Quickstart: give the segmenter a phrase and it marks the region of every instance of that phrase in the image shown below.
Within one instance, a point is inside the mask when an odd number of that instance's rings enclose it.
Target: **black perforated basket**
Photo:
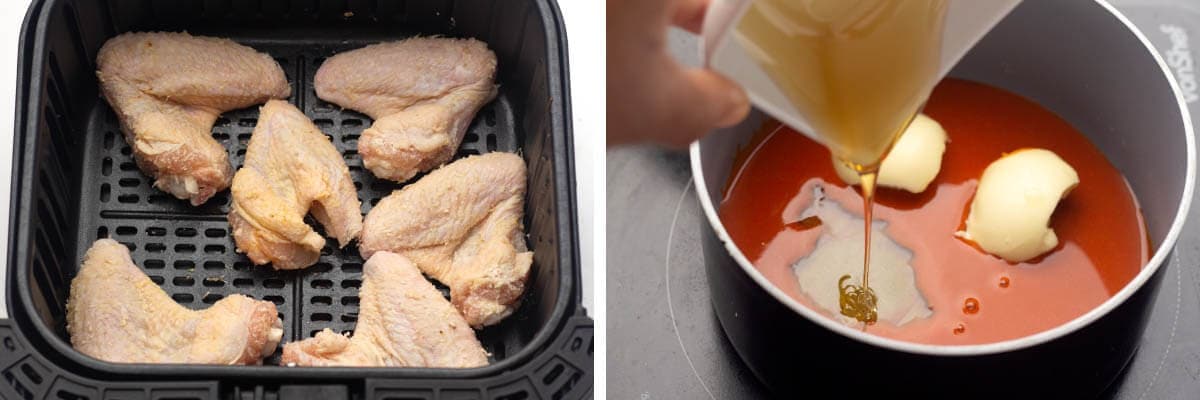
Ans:
[[[565,35],[554,0],[250,0],[40,0],[30,6],[21,38],[7,284],[10,321],[0,321],[0,399],[282,399],[567,398],[590,397],[592,382],[592,323],[580,305],[579,270],[574,206]],[[155,189],[134,163],[112,110],[98,94],[94,59],[103,41],[124,31],[164,30],[227,37],[273,56],[283,68],[294,91],[290,101],[306,113],[345,156],[366,214],[380,199],[403,185],[373,178],[355,151],[359,134],[372,120],[317,99],[312,84],[314,73],[327,56],[375,42],[420,35],[481,38],[498,54],[500,96],[480,111],[468,131],[457,156],[503,150],[524,155],[529,173],[524,224],[535,265],[520,309],[501,323],[477,332],[492,361],[488,367],[464,370],[405,368],[291,368],[278,366],[279,350],[259,367],[112,364],[81,355],[70,347],[64,321],[68,286],[87,248],[96,238],[111,237],[129,246],[135,262],[178,303],[194,309],[204,308],[229,294],[239,293],[276,303],[285,326],[283,342],[304,339],[324,328],[351,333],[356,322],[363,261],[354,246],[325,248],[317,264],[301,271],[279,271],[253,264],[235,251],[227,221],[228,191],[197,208]],[[232,163],[239,167],[259,111],[254,107],[222,114],[212,136],[227,148]]]

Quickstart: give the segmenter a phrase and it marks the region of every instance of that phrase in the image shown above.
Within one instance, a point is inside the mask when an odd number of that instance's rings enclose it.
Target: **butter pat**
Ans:
[[[1053,152],[1043,149],[1021,149],[1003,156],[989,165],[984,171],[974,197],[966,223],[966,231],[955,233],[960,237],[974,242],[987,252],[1011,262],[1022,262],[1039,256],[1057,246],[1058,239],[1055,233],[1049,226],[1049,220],[1060,200],[1079,184],[1079,177],[1074,169]]]
[[[878,185],[900,189],[915,193],[923,192],[937,175],[940,170],[942,158],[946,148],[947,134],[939,123],[923,114],[919,114],[900,137],[881,164],[877,181]],[[836,172],[842,181],[850,185],[858,185],[860,181],[858,174],[851,168],[835,158],[833,162]]]

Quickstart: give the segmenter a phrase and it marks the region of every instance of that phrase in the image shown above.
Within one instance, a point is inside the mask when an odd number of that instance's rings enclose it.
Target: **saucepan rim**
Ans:
[[[1054,328],[1024,337],[986,344],[958,345],[942,345],[915,343],[869,334],[842,324],[803,305],[783,292],[758,271],[733,242],[716,212],[703,173],[699,141],[692,143],[689,149],[691,167],[696,191],[706,218],[727,252],[750,278],[777,300],[808,320],[838,334],[863,343],[887,349],[917,354],[939,356],[975,356],[1010,352],[1036,346],[1070,334],[1106,315],[1142,288],[1166,261],[1172,252],[1187,217],[1193,195],[1196,170],[1195,139],[1191,118],[1179,87],[1170,69],[1143,33],[1132,24],[1125,16],[1104,0],[1093,0],[1119,20],[1138,40],[1158,65],[1168,81],[1179,108],[1184,128],[1186,147],[1186,170],[1184,188],[1172,223],[1164,239],[1157,247],[1153,255],[1144,268],[1123,288],[1100,305],[1084,314]]]

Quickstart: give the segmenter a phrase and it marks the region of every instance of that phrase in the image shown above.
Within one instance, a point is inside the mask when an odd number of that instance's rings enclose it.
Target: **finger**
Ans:
[[[661,125],[669,127],[668,132],[664,132],[666,142],[679,145],[687,144],[714,129],[731,126],[739,122],[748,114],[750,107],[748,98],[741,87],[727,78],[710,70],[702,69],[684,69],[679,73],[671,84],[667,86],[666,99],[663,103],[668,109],[663,113],[668,119]]]
[[[695,34],[699,34],[701,30],[705,13],[709,4],[710,0],[676,0],[675,7],[672,11],[672,24]]]

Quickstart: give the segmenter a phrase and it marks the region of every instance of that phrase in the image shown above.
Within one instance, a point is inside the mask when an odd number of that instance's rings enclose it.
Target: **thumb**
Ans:
[[[669,111],[664,114],[669,118],[667,126],[675,125],[677,132],[667,139],[673,143],[686,144],[702,136],[712,129],[727,127],[735,124],[740,121],[748,114],[750,107],[746,93],[739,85],[718,73],[705,69],[682,69],[666,88],[667,106]]]

